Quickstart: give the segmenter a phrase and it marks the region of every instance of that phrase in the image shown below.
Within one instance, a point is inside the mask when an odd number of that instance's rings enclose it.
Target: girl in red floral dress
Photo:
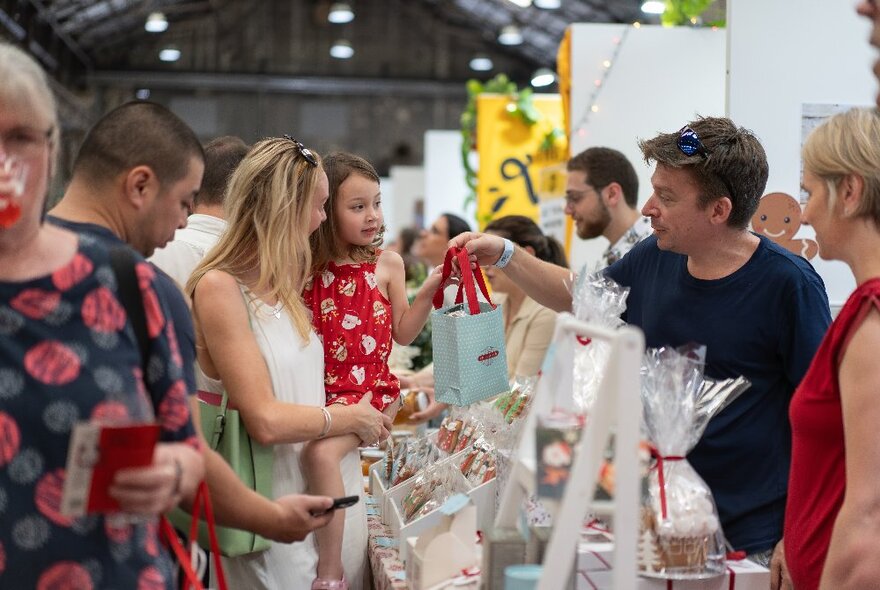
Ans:
[[[431,300],[441,281],[441,272],[435,272],[425,281],[410,307],[406,294],[404,265],[399,253],[378,249],[384,227],[378,174],[366,160],[352,154],[338,153],[325,157],[324,166],[329,181],[330,197],[325,207],[328,219],[311,237],[313,258],[311,283],[306,286],[304,297],[313,314],[313,325],[323,341],[325,356],[325,386],[328,404],[369,403],[393,418],[399,406],[400,385],[387,363],[393,340],[406,346],[420,333],[432,308]],[[310,493],[338,497],[344,493],[339,466],[340,459],[359,446],[372,444],[378,441],[363,441],[353,434],[312,441],[302,454],[303,466],[307,474]],[[319,550],[319,560],[313,590],[335,590],[348,588],[343,576],[341,556],[344,519],[338,514],[327,527],[316,531]]]

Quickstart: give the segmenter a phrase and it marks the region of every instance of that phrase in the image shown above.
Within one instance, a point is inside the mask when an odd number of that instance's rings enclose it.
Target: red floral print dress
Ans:
[[[376,285],[376,262],[355,263],[338,265],[331,262],[323,272],[316,274],[304,292],[306,303],[312,312],[313,325],[323,341],[325,361],[325,385],[327,404],[340,403],[347,405],[357,403],[367,391],[373,391],[372,406],[382,411],[399,398],[400,388],[398,380],[390,371],[387,363],[392,344],[392,314],[390,302]]]

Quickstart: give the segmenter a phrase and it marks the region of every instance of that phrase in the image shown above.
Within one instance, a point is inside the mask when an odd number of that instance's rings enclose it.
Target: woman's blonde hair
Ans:
[[[833,205],[836,198],[837,186],[844,177],[851,174],[861,177],[864,183],[862,199],[854,214],[859,217],[869,217],[880,227],[880,114],[875,108],[856,108],[835,115],[818,127],[808,136],[802,151],[804,168],[825,181],[829,190],[829,206]]]
[[[345,250],[341,249],[336,239],[339,234],[335,212],[336,204],[340,187],[352,174],[380,183],[378,174],[372,165],[362,157],[347,152],[336,152],[328,155],[324,160],[323,165],[328,177],[329,197],[325,205],[326,221],[312,235],[310,239],[312,251],[312,273],[324,271],[330,261],[349,257],[355,262],[375,261],[377,249],[383,242],[385,228],[383,224],[372,244],[367,246],[352,246]]]
[[[272,138],[256,143],[230,178],[225,201],[228,226],[220,239],[193,272],[186,286],[187,293],[192,297],[198,281],[210,270],[221,270],[238,277],[258,267],[258,279],[252,290],[268,298],[277,299],[290,316],[292,322],[304,340],[308,339],[311,323],[301,295],[311,264],[311,255],[308,241],[314,194],[322,172],[319,155],[314,154],[319,165],[310,164],[290,139]]]

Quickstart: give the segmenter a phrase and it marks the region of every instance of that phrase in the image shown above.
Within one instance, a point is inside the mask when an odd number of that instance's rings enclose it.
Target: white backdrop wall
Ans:
[[[383,209],[387,231],[385,238],[392,241],[401,229],[413,225],[415,204],[418,199],[424,198],[425,184],[425,176],[423,166],[391,166],[389,174],[394,197],[393,203],[385,204],[383,184]]]
[[[643,26],[637,29],[630,25],[576,24],[572,26],[571,151],[575,154],[589,147],[604,146],[619,150],[629,158],[639,174],[639,201],[641,206],[651,194],[650,176],[652,171],[644,162],[637,144],[638,139],[654,137],[658,131],[676,131],[698,114],[719,116],[724,114],[726,46],[725,32],[721,30]],[[609,243],[602,237],[587,241],[572,239],[571,264],[575,270],[585,263],[592,269]],[[602,79],[605,68],[602,62],[613,58],[616,49],[615,38],[622,40],[604,83],[595,97],[599,111],[590,112],[596,79]],[[588,110],[590,114],[582,130],[578,128]]]
[[[867,43],[871,23],[855,14],[855,0],[844,2],[820,0],[736,0],[728,2],[729,60],[729,83],[728,114],[735,122],[753,130],[765,145],[770,165],[770,175],[766,192],[781,191],[799,198],[801,129],[801,104],[826,104],[873,105],[876,85],[870,68],[876,54]],[[854,281],[846,266],[838,262],[828,263],[817,258],[811,261],[825,281],[832,307],[841,305],[854,287]],[[815,237],[810,228],[802,228],[797,237]]]
[[[461,133],[457,130],[430,130],[425,133],[425,163],[424,167],[425,183],[425,226],[429,227],[442,213],[453,213],[468,221],[472,228],[476,229],[475,207],[471,206],[465,211],[464,203],[468,190],[465,180],[465,171],[460,159],[461,141]]]

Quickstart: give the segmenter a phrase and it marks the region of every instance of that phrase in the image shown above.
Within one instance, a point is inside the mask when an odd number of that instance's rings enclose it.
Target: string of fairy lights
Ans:
[[[637,22],[632,25],[628,25],[624,26],[620,35],[615,35],[612,39],[613,49],[610,57],[604,60],[601,64],[601,75],[594,80],[593,85],[593,89],[587,102],[587,107],[576,124],[572,126],[573,132],[582,137],[586,136],[588,124],[591,116],[599,111],[600,107],[598,101],[602,91],[605,87],[619,55],[628,35],[633,28],[639,29],[642,25]]]

